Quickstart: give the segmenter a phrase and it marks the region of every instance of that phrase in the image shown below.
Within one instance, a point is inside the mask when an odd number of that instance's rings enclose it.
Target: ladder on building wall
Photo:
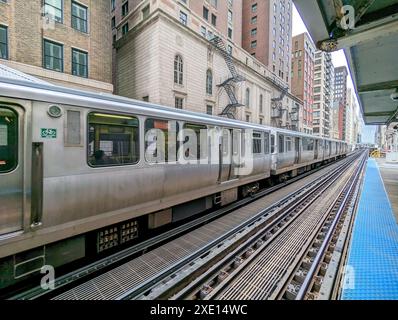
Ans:
[[[236,108],[245,106],[239,102],[234,91],[236,84],[242,82],[246,80],[242,75],[239,75],[233,61],[231,54],[226,49],[224,41],[218,36],[214,36],[210,41],[220,52],[223,57],[231,75],[232,76],[222,83],[217,86],[223,88],[224,88],[229,98],[230,103],[224,108],[220,116],[225,116],[233,119],[235,118]]]

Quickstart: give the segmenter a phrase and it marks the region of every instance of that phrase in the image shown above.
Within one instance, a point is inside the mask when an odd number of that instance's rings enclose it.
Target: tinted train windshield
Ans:
[[[18,117],[12,110],[0,107],[0,173],[3,173],[11,171],[16,168],[17,164],[18,150]]]

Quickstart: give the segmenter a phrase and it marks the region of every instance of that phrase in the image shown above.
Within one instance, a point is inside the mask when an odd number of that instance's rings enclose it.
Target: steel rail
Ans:
[[[359,168],[351,182],[347,190],[345,190],[345,195],[343,200],[341,203],[333,221],[317,254],[305,278],[295,299],[296,300],[303,300],[307,293],[309,287],[312,282],[316,272],[329,246],[332,237],[336,227],[344,212],[347,208],[348,204],[351,202],[352,194],[356,186],[359,181],[360,174],[363,170],[365,161],[363,160]]]
[[[219,248],[222,243],[237,234],[242,232],[246,228],[262,218],[268,217],[263,223],[268,224],[274,221],[281,213],[278,211],[286,212],[286,207],[280,208],[284,203],[286,203],[290,201],[289,206],[294,206],[297,202],[297,206],[306,198],[310,196],[314,190],[321,187],[327,181],[336,178],[333,173],[340,173],[342,167],[350,165],[352,159],[348,159],[339,166],[331,171],[318,181],[313,181],[301,188],[301,190],[308,189],[308,190],[299,196],[288,195],[276,203],[262,210],[248,220],[242,223],[220,237],[214,240],[204,247],[201,248],[171,266],[143,283],[128,291],[117,299],[120,300],[126,300],[142,298],[146,294],[155,288],[160,283],[186,266],[190,264],[198,258],[202,256],[207,255],[215,248]],[[279,207],[279,210],[271,216],[268,216],[272,211],[278,209]]]
[[[200,276],[176,294],[173,295],[172,299],[182,299],[193,296],[195,291],[196,291],[206,283],[209,283],[217,277],[221,270],[225,269],[226,266],[230,266],[234,259],[243,255],[249,249],[256,246],[256,244],[264,238],[264,235],[274,228],[283,221],[283,218],[290,215],[294,208],[293,208],[279,220],[272,222],[272,225],[267,226],[252,238],[251,238],[215,265],[205,273]],[[270,238],[262,244],[260,248],[256,248],[254,252],[244,263],[246,264],[253,260],[259,254],[289,226],[293,221],[322,195],[322,192],[321,192],[302,207],[281,229]],[[338,175],[323,183],[328,185],[321,185],[320,188],[326,189],[331,185],[336,182],[340,175]],[[216,294],[221,290],[219,285],[217,289],[212,291],[205,299],[207,300]],[[224,281],[223,286],[227,285],[227,281]],[[241,265],[238,267],[241,268],[245,266]],[[340,172],[342,176],[345,172]],[[301,206],[301,203],[296,204]],[[338,169],[341,170],[343,166]]]

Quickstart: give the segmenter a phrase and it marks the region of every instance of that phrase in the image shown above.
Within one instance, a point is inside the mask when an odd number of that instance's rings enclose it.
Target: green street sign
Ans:
[[[43,128],[41,128],[41,138],[50,139],[56,139],[57,137],[57,129]]]

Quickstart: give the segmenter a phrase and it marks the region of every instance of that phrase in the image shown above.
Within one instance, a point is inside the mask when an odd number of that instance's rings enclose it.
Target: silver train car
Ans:
[[[180,221],[218,206],[224,206],[258,190],[261,186],[284,180],[346,155],[348,150],[344,142],[321,138],[289,131],[169,108],[111,95],[97,94],[53,86],[0,78],[0,290],[37,274],[44,265],[59,267],[92,255],[104,254],[137,240],[142,233]],[[196,160],[181,166],[174,153],[179,144],[177,136],[182,128],[189,129],[199,137],[201,129],[214,129],[218,145],[216,150],[203,147],[199,142]],[[252,152],[253,156],[253,168],[247,175],[236,175],[237,164],[229,158],[242,156],[244,146],[233,137],[240,137],[245,130],[253,130]],[[163,162],[154,162],[147,153],[149,146],[144,138],[153,129],[161,130],[168,139]],[[200,154],[219,153],[219,163],[200,164]]]

